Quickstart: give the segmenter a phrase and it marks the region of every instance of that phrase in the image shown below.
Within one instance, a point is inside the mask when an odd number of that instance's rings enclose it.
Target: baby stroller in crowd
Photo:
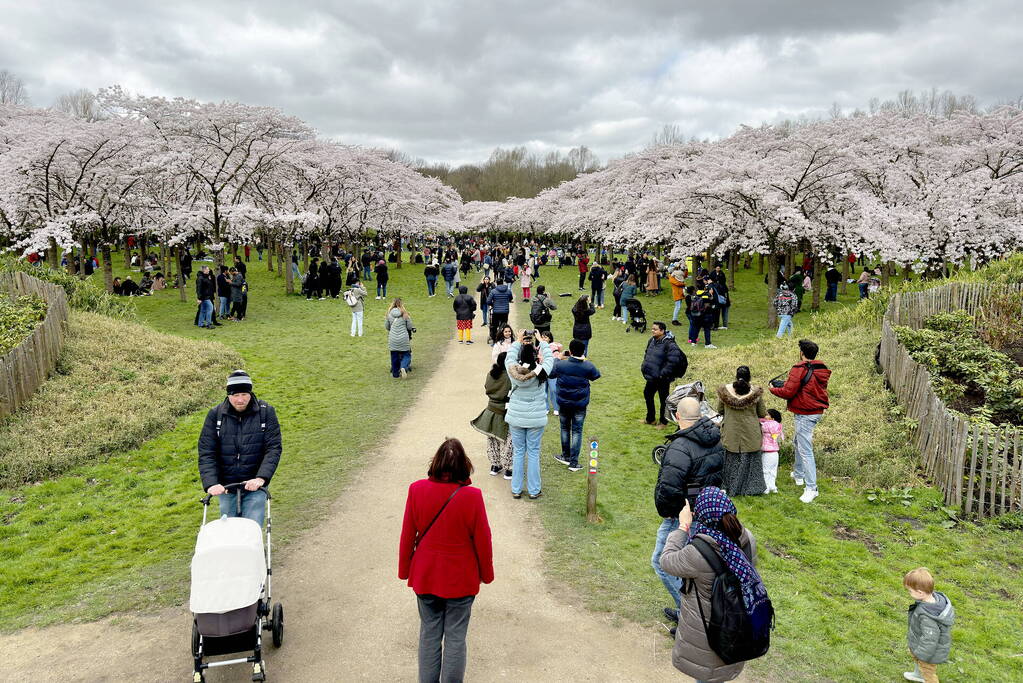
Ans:
[[[644,309],[639,299],[633,298],[626,301],[626,307],[629,317],[629,324],[631,327],[626,328],[627,333],[630,329],[634,329],[640,332],[645,332],[647,328],[647,323]]]
[[[710,419],[719,427],[724,417],[715,411],[705,399],[704,387],[701,381],[695,381],[688,384],[678,385],[669,395],[665,403],[665,411],[668,418],[673,422],[677,422],[676,417],[679,402],[684,398],[690,397],[695,398],[699,401],[701,415]],[[652,450],[652,459],[655,465],[660,466],[667,447],[674,438],[674,433],[666,437],[666,442],[657,446]]]
[[[262,489],[267,494],[266,513],[266,542],[264,555],[263,531],[255,521],[240,517],[220,518],[207,523],[206,518],[212,495],[203,497],[203,523],[199,531],[191,568],[190,610],[194,615],[192,630],[192,652],[194,660],[193,683],[204,683],[206,669],[241,663],[252,664],[252,681],[266,681],[265,666],[262,655],[262,631],[271,631],[274,648],[283,643],[284,625],[283,608],[279,601],[271,607],[271,536],[270,493]],[[243,483],[227,485],[228,495],[234,493],[240,511]],[[216,661],[203,661],[213,656],[252,652],[250,656]]]

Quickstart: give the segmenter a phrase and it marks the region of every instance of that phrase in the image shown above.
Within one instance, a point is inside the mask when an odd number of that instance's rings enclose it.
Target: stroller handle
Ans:
[[[228,494],[232,491],[237,491],[239,492],[244,489],[244,482],[238,482],[225,485],[224,486]],[[201,499],[201,505],[208,506],[213,498],[212,494],[208,494]],[[255,490],[262,490],[266,495],[268,500],[271,499],[271,495],[269,491],[264,485]]]

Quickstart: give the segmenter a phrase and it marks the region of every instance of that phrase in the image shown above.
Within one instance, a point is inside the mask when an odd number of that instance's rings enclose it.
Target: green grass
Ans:
[[[393,269],[388,295],[404,297],[418,330],[413,343],[413,373],[407,381],[391,379],[383,320],[386,302],[369,299],[365,316],[366,337],[349,337],[350,313],[342,300],[314,301],[285,296],[283,282],[252,257],[249,275],[251,287],[248,319],[208,331],[193,327],[195,305],[191,285],[186,302],[180,302],[176,289],[137,299],[138,319],[158,330],[189,339],[214,340],[228,346],[224,361],[240,356],[254,379],[256,395],[276,406],[283,427],[284,453],[274,482],[275,544],[281,547],[320,519],[348,476],[386,439],[393,424],[415,402],[455,325],[448,298],[426,299],[421,265]],[[5,602],[0,629],[99,617],[113,612],[178,603],[187,595],[189,559],[202,510],[197,502],[201,494],[196,467],[196,442],[207,406],[165,425],[169,429],[137,448],[112,453],[100,462],[75,467],[62,477],[35,485],[0,488],[0,590]],[[223,367],[209,370],[213,384],[220,385],[226,377]],[[200,363],[201,355],[178,362]],[[147,354],[143,337],[137,352]]]
[[[831,385],[832,407],[816,431],[815,447],[823,495],[810,507],[798,502],[799,491],[787,476],[792,462],[791,444],[783,447],[778,496],[738,499],[739,515],[759,539],[761,569],[779,615],[771,654],[751,664],[752,679],[861,681],[898,678],[906,663],[905,610],[909,603],[900,577],[914,566],[928,566],[959,611],[951,662],[942,669],[947,680],[1007,680],[1023,676],[1018,630],[1023,595],[1018,548],[1023,537],[1019,516],[995,522],[944,529],[939,495],[916,477],[915,459],[900,414],[873,368],[878,301],[855,307],[855,286],[812,321],[809,313],[796,316],[796,339],[807,334],[821,344],[821,359],[835,371]],[[639,367],[648,334],[625,333],[622,324],[609,321],[611,306],[595,315],[591,357],[604,375],[595,385],[583,436],[600,438],[599,513],[603,522],[594,526],[585,522],[585,475],[569,473],[549,457],[543,458],[545,502],[540,508],[548,539],[548,564],[555,576],[573,586],[589,607],[643,623],[654,623],[670,599],[649,565],[658,518],[652,500],[657,471],[649,454],[665,434],[639,423],[645,413]],[[786,370],[799,355],[793,342],[775,340],[766,325],[763,279],[752,271],[739,271],[729,330],[713,333],[717,351],[685,346],[686,328],[673,327],[691,361],[686,381],[701,378],[712,392],[716,385],[732,379],[736,365],[749,364],[758,383]],[[867,501],[867,486],[912,485],[911,505]],[[540,281],[555,291],[576,291],[571,271],[545,268]],[[667,291],[654,299],[643,298],[648,320],[669,320],[672,305]],[[570,315],[558,309],[553,329],[559,342],[570,339]],[[545,457],[560,450],[556,422],[551,420],[545,438]],[[787,438],[792,437],[791,415],[784,416]],[[768,405],[784,410],[784,402],[769,397]]]

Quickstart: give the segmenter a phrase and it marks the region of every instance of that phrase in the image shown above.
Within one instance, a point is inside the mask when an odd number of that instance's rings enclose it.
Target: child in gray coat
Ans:
[[[905,575],[903,582],[910,595],[916,601],[908,609],[908,645],[916,664],[914,671],[903,673],[906,680],[927,683],[938,683],[937,665],[946,662],[949,656],[951,643],[951,628],[954,622],[955,611],[948,597],[943,593],[934,591],[934,579],[926,568],[921,567],[911,571]]]

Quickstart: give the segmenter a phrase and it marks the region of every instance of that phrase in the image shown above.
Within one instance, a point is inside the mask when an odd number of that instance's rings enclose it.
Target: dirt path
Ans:
[[[545,503],[511,499],[507,480],[489,476],[483,438],[467,424],[486,403],[481,388],[491,349],[482,341],[468,347],[453,341],[416,407],[396,423],[391,438],[335,504],[328,520],[291,545],[284,561],[275,563],[274,595],[286,606],[285,646],[275,652],[268,644],[267,669],[270,681],[415,680],[418,624],[414,595],[396,576],[396,549],[408,483],[423,476],[434,448],[445,436],[461,437],[478,470],[473,483],[483,490],[494,536],[496,582],[483,588],[474,606],[469,633],[469,680],[515,679],[530,681],[653,681],[685,679],[670,665],[669,640],[652,628],[617,625],[564,600],[562,591],[552,591],[543,573],[542,540],[535,507]],[[0,680],[94,681],[117,680],[150,681],[190,680],[190,617],[184,605],[153,616],[119,616],[88,624],[31,629],[0,638]],[[243,666],[211,671],[208,681],[248,681],[248,673]]]

